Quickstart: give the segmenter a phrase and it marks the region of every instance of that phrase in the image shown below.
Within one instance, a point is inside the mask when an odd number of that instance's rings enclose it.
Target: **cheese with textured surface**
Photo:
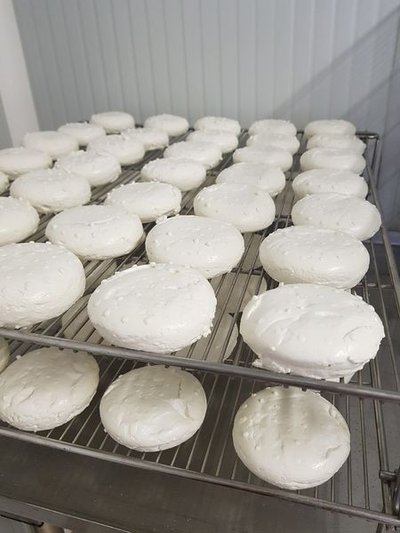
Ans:
[[[304,130],[304,136],[307,138],[317,135],[340,135],[344,136],[353,135],[356,133],[356,127],[350,122],[345,120],[329,119],[324,119],[322,120],[316,120],[308,123]]]
[[[329,380],[349,377],[362,368],[367,362],[375,357],[384,334],[383,324],[372,306],[363,301],[360,297],[343,290],[325,286],[309,284],[295,284],[282,286],[253,297],[244,310],[240,327],[241,336],[259,358],[254,365],[281,373],[291,373],[312,378]]]
[[[250,471],[262,480],[282,488],[291,490],[304,489],[320,485],[328,480],[339,470],[346,460],[350,451],[350,435],[348,427],[340,412],[328,401],[312,390],[303,391],[297,388],[272,387],[264,389],[250,397],[239,409],[235,417],[233,432],[233,441],[236,452],[241,460]]]
[[[251,136],[261,133],[265,133],[281,135],[287,135],[296,136],[297,132],[295,125],[289,121],[285,120],[277,119],[261,119],[263,120],[258,120],[252,123],[248,131]]]
[[[362,198],[366,197],[368,193],[368,186],[364,178],[350,171],[334,169],[313,169],[297,175],[292,183],[293,190],[297,199],[302,198],[307,195],[321,193],[335,193]]]
[[[244,252],[244,240],[239,231],[231,224],[209,218],[189,215],[173,217],[155,226],[149,233],[146,240],[146,250],[149,260],[158,263],[166,263],[190,267],[198,270],[208,279],[230,271],[238,264]]]
[[[30,148],[22,147],[14,147],[16,148],[11,148],[0,150],[0,171],[4,172],[10,179],[14,179],[19,176],[28,172],[48,168],[52,163],[52,157],[46,152]]]
[[[70,208],[82,205],[90,201],[91,193],[90,185],[87,179],[67,172],[58,168],[49,169],[34,171],[21,176],[14,181],[10,188],[10,193],[12,197],[25,199],[40,213],[58,212]]]
[[[10,352],[7,340],[1,337],[0,338],[0,371],[1,373],[8,364],[10,356]]]
[[[257,148],[263,148],[269,146],[277,147],[289,152],[293,155],[299,150],[300,143],[296,136],[286,134],[279,134],[268,132],[262,132],[255,135],[249,137],[247,141],[247,146],[253,146]]]
[[[321,169],[334,169],[347,170],[359,174],[365,169],[366,162],[363,156],[352,151],[330,148],[313,148],[307,151],[300,157],[300,165],[302,170]]]
[[[113,182],[118,178],[121,172],[121,167],[117,158],[110,154],[102,154],[91,151],[76,151],[58,160],[55,166],[75,175],[81,176],[88,180],[91,186],[94,187]]]
[[[271,225],[275,217],[275,205],[270,195],[265,191],[257,187],[233,183],[221,183],[202,189],[195,198],[193,205],[195,214],[201,216],[209,217],[231,223],[242,233],[259,231]]]
[[[222,130],[198,130],[193,132],[188,135],[187,140],[193,142],[204,142],[211,143],[215,144],[221,149],[222,153],[227,153],[232,151],[236,149],[238,145],[238,140],[235,134],[228,131]]]
[[[75,352],[69,349],[62,350],[54,347],[47,347],[34,350],[17,359],[0,375],[0,418],[13,426],[26,431],[39,431],[51,429],[64,424],[82,412],[89,404],[97,389],[99,378],[99,369],[94,357],[85,352]]]
[[[31,235],[37,230],[39,223],[39,216],[37,212],[29,203],[24,200],[11,197],[0,197],[0,246],[7,244],[19,242],[25,239]]]
[[[224,169],[218,176],[215,183],[233,183],[258,187],[265,191],[273,197],[280,193],[285,188],[285,176],[282,170],[278,167],[273,167],[261,163],[241,162]]]
[[[222,152],[218,145],[208,142],[203,142],[181,141],[183,142],[178,142],[171,145],[164,151],[164,158],[183,159],[187,159],[196,161],[202,164],[206,169],[210,169],[218,165],[222,158]]]
[[[0,248],[0,326],[18,328],[31,325],[58,316],[69,308],[83,294],[85,287],[85,275],[83,267],[79,259],[69,251],[62,247],[48,243],[21,243],[6,245]]]
[[[346,289],[354,287],[361,280],[368,270],[370,260],[368,251],[362,243],[344,232],[310,226],[293,226],[284,229],[280,229],[269,235],[262,243],[260,247],[260,259],[264,268],[271,277],[277,281],[285,283],[313,283]]]
[[[233,160],[235,163],[244,162],[248,162],[259,163],[275,167],[281,168],[284,172],[291,168],[293,161],[291,153],[281,148],[272,146],[261,147],[247,146],[242,148],[238,148],[233,154]]]
[[[199,272],[181,266],[160,264],[155,264],[129,268],[102,282],[89,299],[88,312],[90,320],[102,336],[112,344],[133,349],[161,353],[173,352],[190,345],[200,338],[209,334],[216,307],[216,300],[214,292],[210,284]]]
[[[197,120],[194,125],[194,130],[217,130],[226,131],[232,133],[236,136],[240,135],[241,128],[240,123],[236,120],[230,118],[215,116],[206,116]]]
[[[161,149],[169,145],[169,138],[168,134],[164,131],[159,129],[144,127],[141,128],[132,128],[124,131],[124,135],[128,136],[141,142],[144,146],[146,151],[149,150]]]
[[[120,186],[109,193],[105,201],[105,205],[110,205],[116,208],[121,209],[129,213],[137,215],[143,223],[152,222],[163,216],[175,215],[180,212],[182,195],[179,189],[167,183],[150,182],[146,183],[140,183],[134,182],[129,184]]]
[[[144,165],[141,171],[141,179],[145,181],[152,181],[168,183],[178,188],[182,191],[188,191],[198,187],[206,180],[206,169],[201,163],[188,159],[155,159]]]
[[[98,125],[85,122],[77,122],[75,123],[68,123],[58,128],[58,131],[62,133],[70,136],[78,142],[79,146],[86,147],[89,142],[97,138],[105,136],[106,132],[105,132],[104,128]]]
[[[89,205],[66,210],[52,218],[46,228],[46,237],[55,244],[63,246],[82,258],[96,260],[117,257],[130,253],[138,244],[143,234],[143,228],[138,216],[118,209],[112,206],[102,205]]]
[[[307,196],[302,199],[295,204],[291,212],[292,220],[294,225],[308,225],[342,231],[362,241],[371,238],[379,229],[381,225],[381,217],[379,212],[375,206],[369,202],[363,199],[351,196],[345,196],[335,193],[320,193]]]
[[[177,446],[192,437],[202,425],[207,409],[207,400],[201,383],[191,374],[178,368],[158,366],[147,366],[139,369],[135,369],[117,378],[107,389],[100,403],[100,416],[105,429],[115,441],[129,448],[145,452],[154,452],[171,448]]]
[[[53,159],[56,159],[71,152],[79,149],[79,144],[75,139],[68,135],[66,135],[57,131],[37,131],[39,132],[25,133],[23,140],[23,145],[27,148],[45,152]]]
[[[174,137],[175,136],[181,135],[187,132],[189,128],[189,124],[186,118],[174,115],[168,114],[162,114],[153,116],[147,118],[144,123],[144,127],[149,128],[154,128],[159,129],[165,132],[170,136]]]
[[[310,138],[307,143],[307,149],[318,148],[318,147],[325,148],[343,149],[351,151],[361,155],[364,153],[366,146],[364,142],[360,139],[354,135],[325,135],[315,135]]]
[[[143,143],[127,135],[121,134],[113,134],[93,140],[88,145],[88,149],[101,154],[110,154],[116,158],[122,166],[134,164],[143,159],[145,153],[145,149]]]
[[[128,113],[124,112],[116,111],[111,111],[107,112],[104,112],[91,115],[90,122],[102,127],[108,133],[119,133],[127,129],[135,127],[135,121],[133,116]]]

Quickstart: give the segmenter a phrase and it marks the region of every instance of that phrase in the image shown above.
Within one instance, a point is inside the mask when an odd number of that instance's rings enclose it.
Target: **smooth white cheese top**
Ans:
[[[353,151],[358,154],[362,155],[364,153],[366,146],[364,142],[360,139],[354,135],[336,135],[323,134],[319,135],[315,135],[310,138],[307,143],[307,149],[318,148],[316,147],[326,148],[343,149]]]
[[[269,235],[262,243],[260,247],[260,259],[264,268],[271,277],[277,281],[285,283],[313,283],[346,289],[354,287],[361,280],[368,270],[370,260],[368,251],[360,241],[345,233],[328,229],[309,226],[293,226],[284,229],[280,229]]]
[[[271,146],[281,148],[289,152],[293,155],[299,150],[300,143],[296,136],[291,135],[287,134],[278,134],[267,131],[265,131],[249,137],[247,141],[247,146],[253,146],[257,148],[262,148],[267,146]]]
[[[168,114],[161,114],[153,116],[147,118],[144,123],[144,127],[149,128],[154,128],[159,129],[165,132],[170,136],[176,136],[181,135],[187,132],[189,128],[189,124],[186,118],[174,115]]]
[[[381,225],[381,217],[377,208],[369,202],[363,199],[352,196],[345,196],[341,194],[333,193],[320,193],[307,196],[297,202],[294,206],[291,214],[294,225],[309,225],[341,231],[345,232],[362,241],[371,238],[379,229]]]
[[[221,183],[202,189],[195,198],[193,204],[195,215],[204,216],[228,222],[232,224],[243,233],[258,231],[270,226],[273,222],[275,217],[275,205],[270,195],[265,191],[257,187],[233,183]]]
[[[253,297],[244,310],[241,321],[240,330],[244,340],[259,357],[255,365],[277,372],[290,373],[320,379],[335,379],[352,375],[376,355],[384,335],[382,322],[372,306],[364,302],[361,298],[346,291],[325,286],[309,284],[294,284],[281,286]]]
[[[152,222],[163,216],[175,215],[180,212],[182,195],[180,190],[176,187],[167,183],[150,182],[146,183],[140,183],[134,182],[114,189],[109,193],[105,201],[105,205],[110,205],[116,208],[121,209],[129,213],[137,215],[143,223]]]
[[[95,139],[100,137],[105,136],[106,133],[103,127],[95,124],[91,124],[86,122],[76,122],[74,123],[68,123],[58,128],[58,131],[64,134],[68,135],[72,137],[78,142],[79,146],[86,147],[89,142]]]
[[[71,152],[79,149],[79,145],[75,138],[57,131],[37,131],[39,132],[25,133],[23,140],[23,145],[27,148],[46,152],[54,160]]]
[[[354,135],[356,132],[356,127],[350,122],[345,120],[329,119],[325,119],[321,120],[316,120],[308,123],[304,130],[304,136],[307,138],[311,137],[315,135],[344,135],[342,136]]]
[[[121,167],[117,158],[111,154],[105,153],[101,154],[93,151],[77,151],[61,158],[57,161],[55,166],[75,175],[81,176],[87,179],[92,187],[103,185],[115,181],[121,173]]]
[[[236,135],[226,130],[200,130],[202,129],[192,132],[188,135],[187,140],[193,142],[204,142],[211,143],[215,144],[221,149],[222,153],[227,153],[232,151],[236,149],[238,145],[238,140]]]
[[[240,133],[241,129],[240,123],[236,120],[230,118],[214,116],[206,116],[197,120],[194,125],[194,130],[217,130],[226,131],[232,133],[237,137]]]
[[[113,134],[93,140],[88,145],[88,149],[101,154],[112,154],[118,161],[122,166],[134,164],[143,159],[145,153],[145,149],[143,143],[127,135],[121,134]]]
[[[260,163],[274,167],[279,167],[285,172],[291,168],[293,161],[291,153],[281,148],[274,146],[257,147],[251,146],[247,146],[242,148],[238,148],[233,154],[233,160],[235,163],[244,162]]]
[[[52,157],[46,152],[32,148],[20,147],[14,147],[16,148],[11,148],[0,150],[0,170],[10,177],[10,179],[14,179],[20,175],[32,171],[48,168],[52,163]]]
[[[300,199],[309,194],[324,193],[329,193],[329,192],[364,198],[368,195],[368,186],[364,178],[350,171],[335,169],[314,169],[298,174],[293,181],[292,185],[296,198]]]
[[[39,216],[37,212],[29,203],[24,200],[11,197],[0,197],[0,246],[11,243],[19,242],[25,239],[31,235],[37,230],[39,223]]]
[[[108,133],[119,133],[129,128],[133,128],[135,126],[135,122],[134,117],[130,114],[125,112],[115,111],[111,111],[107,112],[104,112],[91,115],[90,122],[102,127]]]
[[[17,178],[12,184],[10,188],[10,193],[12,197],[26,199],[39,213],[57,212],[89,202],[91,195],[90,183],[84,177],[73,174],[59,168],[53,168],[30,172]]]
[[[203,164],[193,160],[187,159],[174,159],[159,159],[153,160],[142,167],[141,174],[141,179],[147,181],[154,181],[168,183],[177,187],[182,191],[188,191],[198,187],[206,180],[206,170]]]
[[[281,134],[286,135],[296,136],[297,130],[294,124],[289,121],[285,120],[277,119],[264,119],[253,122],[248,131],[250,135],[255,135],[259,133]]]
[[[176,446],[192,437],[200,427],[204,419],[207,407],[207,400],[201,383],[191,374],[178,368],[158,366],[147,366],[139,369],[135,369],[117,378],[106,391],[100,403],[100,414],[103,425],[113,439],[129,448],[147,452],[168,449]]]
[[[168,134],[164,131],[160,129],[151,128],[145,127],[140,128],[132,128],[124,131],[124,135],[128,136],[141,142],[144,146],[146,150],[150,150],[161,149],[169,145],[169,138]]]
[[[302,170],[308,170],[322,168],[346,170],[359,174],[361,174],[365,167],[366,162],[363,156],[350,150],[327,148],[313,148],[307,151],[300,157],[300,165]]]
[[[0,194],[1,194],[6,191],[9,185],[9,181],[7,175],[0,171]]]
[[[62,350],[54,347],[47,347],[34,350],[17,359],[0,376],[0,418],[17,428],[30,431],[38,431],[50,429],[62,425],[83,411],[89,404],[97,389],[99,378],[99,369],[94,357],[85,352],[75,352],[69,349]]]
[[[102,282],[92,295],[88,304],[88,312],[90,320],[102,336],[112,344],[138,350],[161,353],[173,352],[190,345],[200,338],[209,334],[216,307],[216,299],[211,285],[199,272],[181,266],[160,264],[153,264],[133,267],[117,274]]]
[[[83,294],[85,287],[85,273],[81,262],[74,254],[62,247],[48,243],[22,243],[6,245],[0,248],[0,326],[20,328],[31,325],[57,316],[65,311]]]
[[[236,414],[233,431],[233,441],[236,452],[248,469],[261,479],[282,488],[293,490],[303,489],[320,485],[332,477],[346,461],[350,451],[350,434],[346,422],[340,413],[332,404],[317,393],[310,390],[304,391],[298,388],[270,387],[262,390],[245,401]]]
[[[8,364],[10,356],[10,352],[7,340],[1,337],[0,338],[0,371],[1,373]]]
[[[190,159],[198,162],[204,165],[206,169],[210,169],[218,165],[222,158],[222,152],[218,145],[208,142],[203,142],[181,141],[183,142],[178,142],[171,145],[164,151],[164,158],[185,159]]]
[[[248,185],[260,188],[273,197],[280,193],[285,188],[285,176],[282,170],[278,167],[274,167],[261,163],[244,162],[231,165],[220,172],[216,180],[217,184],[222,183]]]
[[[204,217],[188,215],[190,216],[177,216],[160,223],[149,232],[146,241],[146,250],[149,260],[158,263],[167,263],[195,268],[207,278],[211,278],[230,271],[239,263],[244,251],[244,241],[240,232],[231,224],[222,221]]]

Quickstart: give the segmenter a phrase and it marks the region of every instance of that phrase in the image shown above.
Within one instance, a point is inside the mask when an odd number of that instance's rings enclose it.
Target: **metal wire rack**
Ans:
[[[99,456],[111,461],[263,494],[375,521],[384,526],[400,526],[400,518],[391,486],[397,481],[399,427],[400,381],[397,355],[399,342],[400,306],[400,284],[386,230],[382,228],[380,236],[367,243],[371,258],[371,267],[365,278],[353,291],[375,306],[384,323],[386,336],[377,358],[356,375],[350,384],[326,382],[295,376],[272,373],[252,367],[255,356],[237,335],[237,327],[244,304],[251,296],[276,285],[265,273],[258,261],[258,247],[267,234],[275,229],[289,225],[293,196],[290,184],[298,169],[298,156],[287,180],[287,188],[276,198],[277,216],[272,227],[265,231],[245,235],[246,252],[235,270],[212,281],[218,299],[218,310],[212,333],[209,337],[176,354],[163,355],[138,352],[107,345],[90,324],[86,310],[87,298],[100,282],[118,270],[146,261],[143,241],[130,255],[114,260],[84,262],[87,284],[85,296],[62,316],[20,331],[0,328],[0,335],[10,338],[13,356],[23,354],[37,344],[82,349],[93,353],[98,357],[101,373],[99,389],[90,406],[80,415],[67,424],[53,430],[36,434],[26,433],[0,424],[0,434],[88,455]],[[231,439],[232,422],[238,407],[251,394],[267,384],[293,385],[320,390],[341,411],[349,426],[352,440],[351,453],[346,465],[327,483],[312,490],[292,492],[279,489],[266,484],[251,474],[236,457]],[[118,375],[146,362],[180,366],[195,371],[202,382],[208,396],[208,412],[202,428],[192,439],[176,448],[157,453],[138,453],[115,443],[103,430],[98,413],[99,401],[106,388]],[[376,185],[380,146],[377,134],[359,134],[367,144],[367,160],[366,177],[370,186],[370,199],[379,206]],[[141,167],[146,161],[161,156],[160,150],[149,153],[143,163],[125,169],[117,182],[95,189],[91,202],[101,203],[112,188],[138,179]],[[181,214],[187,214],[191,212],[195,190],[184,194]],[[231,156],[227,156],[216,170],[209,172],[204,186],[211,184],[220,170],[231,163]],[[32,240],[45,241],[44,231],[49,218],[46,214]],[[245,142],[247,133],[241,134],[241,145]],[[152,227],[146,224],[145,233]],[[392,432],[385,431],[391,425]]]

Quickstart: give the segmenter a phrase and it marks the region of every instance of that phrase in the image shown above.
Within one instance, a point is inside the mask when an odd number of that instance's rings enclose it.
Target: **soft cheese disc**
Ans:
[[[29,203],[24,200],[11,197],[0,197],[0,246],[7,244],[19,242],[25,239],[31,235],[37,230],[39,223],[39,216],[37,212]]]
[[[240,327],[240,331],[244,340],[259,357],[255,365],[274,371],[284,373],[291,373],[312,378],[329,380],[349,377],[359,370],[370,360],[376,356],[380,343],[384,336],[384,329],[381,321],[374,309],[360,298],[346,291],[325,286],[309,284],[295,284],[282,286],[253,297],[244,310]]]
[[[208,169],[215,167],[219,163],[222,158],[222,152],[218,145],[208,142],[203,142],[181,141],[183,142],[178,142],[171,145],[164,151],[164,158],[185,159],[194,160],[204,165]]]
[[[313,283],[346,289],[354,287],[361,280],[368,270],[370,260],[368,251],[362,243],[353,237],[343,232],[309,226],[293,226],[284,229],[280,229],[269,235],[262,243],[260,247],[260,259],[264,268],[271,277],[277,281],[285,283]]]
[[[302,170],[308,170],[322,168],[346,170],[359,174],[364,170],[366,163],[362,155],[355,153],[354,151],[330,148],[313,148],[307,151],[300,157],[300,165]]]
[[[145,452],[153,452],[171,448],[177,446],[192,437],[200,427],[204,419],[207,408],[207,400],[201,383],[191,374],[178,368],[158,366],[147,366],[139,369],[135,369],[117,378],[106,391],[100,403],[100,414],[102,422],[106,430],[115,441],[129,448]]]
[[[238,121],[236,120],[224,117],[209,116],[205,116],[197,120],[194,125],[194,130],[218,130],[230,132],[236,136],[240,135],[241,127]]]
[[[16,148],[11,148],[0,150],[0,171],[4,172],[10,179],[14,179],[20,175],[32,171],[48,168],[52,163],[52,158],[48,153],[31,148],[21,147],[14,147]]]
[[[96,260],[122,256],[131,252],[138,244],[143,234],[143,228],[138,216],[118,209],[112,206],[100,205],[89,205],[66,210],[52,218],[46,228],[46,237],[55,244],[62,245],[80,257],[87,259]]]
[[[170,136],[174,137],[175,136],[181,135],[187,132],[189,128],[189,124],[186,118],[169,114],[161,114],[153,116],[147,118],[144,123],[144,127],[149,128],[154,128],[159,129],[165,132]]]
[[[133,116],[128,113],[124,112],[116,111],[108,111],[110,112],[105,112],[94,114],[90,117],[90,122],[99,126],[103,128],[108,133],[119,133],[129,128],[133,128],[135,125],[135,121]]]
[[[143,144],[146,150],[150,150],[161,149],[169,145],[169,138],[168,134],[164,131],[159,129],[143,127],[144,128],[136,128],[128,129],[123,134],[137,140]]]
[[[278,167],[272,167],[263,163],[241,162],[224,169],[218,176],[215,183],[234,183],[244,185],[249,185],[261,188],[273,197],[280,193],[285,188],[285,176],[282,170]]]
[[[188,191],[192,189],[197,188],[206,180],[206,169],[201,163],[188,159],[174,159],[159,159],[153,160],[142,167],[141,174],[141,179],[147,181],[154,181],[168,183],[178,188],[182,191]]]
[[[354,135],[356,132],[356,128],[351,122],[344,120],[331,120],[318,120],[310,122],[307,124],[304,130],[304,136],[307,138],[311,137],[315,135]]]
[[[251,136],[256,134],[263,133],[282,135],[287,135],[296,136],[297,130],[294,124],[289,121],[285,120],[277,119],[264,119],[253,122],[248,131]]]
[[[64,424],[82,412],[89,404],[97,389],[99,378],[99,369],[94,357],[85,352],[75,352],[69,349],[62,350],[55,347],[48,347],[34,350],[17,359],[0,376],[0,418],[14,427],[27,431],[41,431],[51,429]]]
[[[284,172],[291,168],[293,161],[291,153],[281,148],[273,146],[267,146],[262,148],[251,146],[247,146],[242,148],[238,148],[233,154],[233,160],[235,163],[244,162],[260,163],[274,167],[280,167]]]
[[[289,152],[293,155],[299,150],[300,143],[296,136],[285,134],[279,134],[273,133],[266,131],[267,132],[262,132],[250,137],[247,142],[247,146],[253,146],[257,148],[263,148],[269,146],[277,147]]]
[[[381,225],[381,217],[377,208],[369,202],[363,199],[351,196],[345,196],[335,193],[320,193],[307,196],[296,203],[292,210],[292,219],[294,225],[308,225],[342,231],[349,234],[362,241],[371,238],[379,229]]]
[[[37,131],[39,132],[26,133],[23,139],[23,145],[27,148],[46,152],[54,160],[73,151],[78,150],[79,146],[78,142],[72,137],[57,131]]]
[[[26,199],[39,213],[58,212],[73,207],[85,204],[90,200],[91,194],[90,185],[87,179],[58,168],[34,171],[21,176],[14,181],[10,188],[10,193],[12,197]]]
[[[313,169],[300,174],[293,180],[292,185],[296,198],[299,199],[310,194],[325,193],[335,193],[362,198],[366,197],[368,193],[368,186],[364,178],[350,171],[334,169]]]
[[[101,154],[105,153],[114,156],[119,162],[123,166],[134,164],[143,159],[145,153],[145,149],[143,143],[125,134],[113,134],[93,140],[88,145],[88,149]]]
[[[176,265],[182,265],[196,269],[208,279],[230,271],[239,263],[244,251],[244,240],[239,231],[231,224],[209,218],[189,215],[173,217],[155,226],[149,233],[146,240],[146,250],[149,260],[158,263],[168,263]]]
[[[317,393],[310,390],[303,391],[297,388],[272,387],[264,389],[250,397],[239,409],[235,417],[233,432],[233,441],[236,452],[241,460],[249,470],[261,479],[279,487],[292,490],[303,489],[320,485],[330,479],[346,461],[350,451],[350,434],[346,422],[338,410],[332,404]]]
[[[318,148],[318,147],[325,148],[343,149],[351,151],[361,155],[364,153],[366,146],[364,142],[360,139],[354,135],[331,135],[323,134],[321,135],[315,135],[310,138],[307,143],[307,149]]]
[[[215,144],[221,149],[222,153],[227,153],[232,151],[236,149],[238,145],[238,140],[235,134],[225,130],[198,130],[193,132],[188,135],[187,140],[193,142],[203,142]]]
[[[1,337],[0,338],[0,371],[1,373],[8,364],[10,356],[10,352],[7,340]]]
[[[105,201],[105,205],[110,205],[123,210],[129,213],[137,215],[143,223],[152,222],[163,216],[175,215],[180,212],[182,194],[178,188],[166,183],[151,182],[145,183],[140,183],[134,182],[129,184],[120,186],[109,193]]]
[[[155,264],[129,268],[102,282],[92,295],[88,304],[88,312],[90,320],[102,336],[112,344],[138,350],[161,353],[173,352],[190,345],[200,338],[209,334],[216,307],[216,300],[213,289],[207,280],[198,271],[175,265]]]
[[[202,189],[195,198],[193,206],[196,215],[208,217],[231,223],[242,233],[258,231],[270,226],[274,220],[275,216],[275,205],[270,195],[265,191],[257,187],[233,183],[221,183]]]
[[[103,127],[85,122],[76,122],[74,123],[68,123],[58,128],[58,131],[64,134],[68,135],[72,137],[78,142],[79,146],[86,147],[89,142],[95,139],[100,137],[105,136],[106,133]]]
[[[110,154],[105,153],[101,154],[93,151],[76,151],[58,160],[55,166],[75,175],[81,176],[88,180],[91,186],[91,188],[115,181],[121,173],[121,167],[117,158]]]
[[[69,308],[83,294],[85,287],[85,274],[82,264],[76,256],[63,247],[48,243],[22,243],[6,245],[0,248],[0,326],[18,328],[31,325],[58,316]]]

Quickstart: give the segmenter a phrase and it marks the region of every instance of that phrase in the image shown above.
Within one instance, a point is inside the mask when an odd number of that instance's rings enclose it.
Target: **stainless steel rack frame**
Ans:
[[[250,296],[277,284],[265,274],[258,260],[258,246],[265,236],[275,229],[289,225],[293,197],[291,182],[298,170],[299,156],[295,156],[293,167],[287,178],[287,187],[276,199],[277,217],[269,230],[245,235],[246,251],[240,263],[232,273],[213,280],[219,309],[212,333],[208,339],[176,354],[160,355],[108,346],[90,324],[86,311],[87,297],[103,279],[126,267],[146,261],[143,241],[130,255],[114,260],[84,262],[87,279],[86,295],[62,316],[20,331],[0,327],[0,335],[10,339],[14,356],[23,354],[37,344],[85,350],[97,355],[101,371],[100,387],[92,403],[83,413],[64,426],[36,434],[26,433],[0,424],[0,435],[69,451],[143,469],[265,495],[374,521],[381,526],[400,526],[398,507],[392,487],[398,479],[396,471],[400,458],[398,446],[400,435],[399,420],[400,386],[398,350],[400,341],[400,282],[387,232],[383,226],[379,236],[367,243],[371,258],[371,267],[365,279],[353,290],[376,308],[384,323],[386,335],[377,358],[356,375],[350,384],[335,383],[269,372],[252,367],[255,356],[239,337],[231,355],[223,362],[224,357],[236,331],[244,301]],[[290,492],[267,485],[248,472],[236,457],[231,440],[231,428],[236,410],[248,395],[267,384],[295,385],[320,391],[342,411],[350,428],[352,439],[352,450],[346,465],[327,483],[312,490]],[[103,431],[98,412],[98,405],[105,388],[120,374],[141,363],[155,363],[178,366],[195,371],[206,389],[209,404],[206,419],[201,429],[192,439],[176,448],[157,453],[139,453],[118,445]],[[376,187],[380,156],[380,142],[377,134],[365,132],[358,135],[367,143],[367,166],[365,175],[370,187],[369,199],[380,208]],[[126,168],[115,183],[94,189],[92,202],[101,203],[112,188],[138,179],[141,167],[146,161],[160,156],[162,151],[149,152],[141,164]],[[220,170],[231,163],[231,156],[226,156],[217,169],[210,172],[203,187],[212,183]],[[195,190],[184,194],[181,214],[187,214],[191,212]],[[34,240],[45,241],[44,230],[50,216],[43,216]],[[222,328],[223,317],[228,317],[228,327]],[[241,144],[245,142],[248,133],[242,131]],[[146,232],[153,226],[149,224],[144,227]]]

